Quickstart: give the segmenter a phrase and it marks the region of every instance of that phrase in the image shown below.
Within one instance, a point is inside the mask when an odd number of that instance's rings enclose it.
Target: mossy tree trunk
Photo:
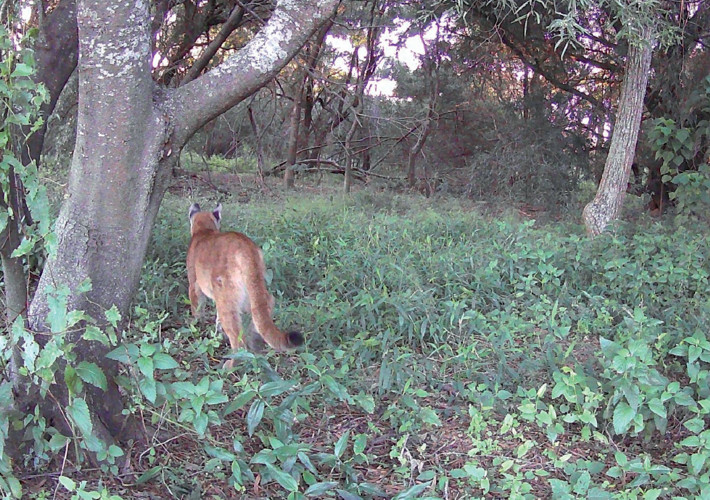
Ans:
[[[644,100],[651,62],[654,38],[650,29],[646,29],[643,38],[630,46],[626,62],[626,71],[621,90],[617,114],[609,151],[602,176],[595,198],[584,207],[583,218],[588,234],[594,236],[603,232],[608,224],[619,216],[625,196],[636,147],[644,104]]]

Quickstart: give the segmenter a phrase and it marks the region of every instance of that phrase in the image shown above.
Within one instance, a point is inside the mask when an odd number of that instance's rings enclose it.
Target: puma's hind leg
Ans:
[[[194,318],[199,317],[200,309],[201,304],[204,302],[205,296],[193,280],[191,280],[189,284],[189,290],[188,290],[191,308],[191,312]]]
[[[217,301],[217,315],[221,326],[224,333],[228,338],[232,352],[234,352],[245,345],[243,337],[242,326],[239,309],[236,304],[230,303],[225,304],[223,301]],[[234,359],[228,359],[223,366],[226,369],[232,368],[234,363]]]

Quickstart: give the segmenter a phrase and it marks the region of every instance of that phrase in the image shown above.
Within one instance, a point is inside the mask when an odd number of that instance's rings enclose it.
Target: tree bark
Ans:
[[[45,323],[53,290],[65,285],[69,288],[68,310],[82,310],[101,324],[105,311],[113,306],[125,317],[139,283],[140,271],[155,218],[180,150],[197,129],[262,87],[286,65],[318,26],[333,13],[337,0],[279,2],[266,26],[241,50],[218,66],[182,87],[170,90],[157,86],[151,78],[151,21],[149,0],[124,0],[109,2],[98,0],[79,0],[77,11],[79,31],[79,96],[76,143],[69,180],[69,195],[62,206],[56,223],[57,245],[46,264],[29,311],[29,322],[39,341],[47,330]],[[77,357],[98,363],[110,380],[107,394],[87,385],[86,400],[91,411],[95,436],[108,443],[119,436],[123,426],[120,397],[112,376],[116,374],[116,365],[105,358],[107,347],[83,340],[80,332],[67,332],[67,341],[75,343]],[[60,425],[68,399],[66,385],[61,380],[51,388],[56,403],[42,409]],[[37,393],[20,386],[16,393],[28,395],[17,404],[26,409],[37,403]],[[83,294],[77,293],[78,285],[87,278],[92,282],[92,290]]]
[[[595,198],[583,209],[583,218],[587,232],[593,236],[600,234],[610,222],[618,217],[622,207],[634,157],[640,126],[655,36],[647,28],[641,41],[630,46],[626,64],[626,72],[620,95],[618,110],[604,171]]]

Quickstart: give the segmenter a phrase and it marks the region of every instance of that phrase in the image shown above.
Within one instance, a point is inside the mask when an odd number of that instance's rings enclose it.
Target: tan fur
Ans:
[[[267,290],[264,282],[265,267],[261,250],[246,235],[235,232],[220,232],[221,204],[214,212],[200,211],[199,205],[194,204],[190,207],[191,239],[187,255],[187,267],[192,315],[197,316],[200,303],[205,296],[215,301],[218,319],[234,351],[244,345],[241,317],[241,313],[251,313],[254,326],[264,341],[278,352],[295,347],[303,342],[303,337],[298,332],[284,333],[272,321],[274,298]],[[225,367],[231,367],[234,361],[230,360],[225,363]]]

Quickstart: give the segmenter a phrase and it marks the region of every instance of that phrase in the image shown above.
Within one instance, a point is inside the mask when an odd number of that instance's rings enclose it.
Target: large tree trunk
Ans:
[[[84,310],[101,325],[106,310],[114,306],[125,317],[137,288],[151,230],[174,163],[182,147],[197,129],[265,85],[294,55],[318,26],[330,16],[337,2],[290,1],[277,5],[267,25],[239,52],[206,74],[175,90],[160,89],[151,78],[150,0],[126,0],[107,2],[100,0],[79,0],[77,12],[79,31],[79,99],[76,143],[69,181],[69,196],[63,204],[56,224],[57,248],[47,261],[29,312],[30,328],[36,332],[48,331],[45,323],[53,290],[66,285],[70,291],[67,301],[68,310]],[[119,436],[123,426],[120,397],[112,376],[117,367],[104,357],[107,348],[97,343],[82,340],[80,332],[68,332],[68,341],[76,344],[74,351],[80,360],[92,360],[103,369],[109,381],[108,394],[87,384],[85,397],[92,416],[94,436],[107,443]],[[59,380],[52,388],[53,402],[42,409],[61,428],[69,398],[65,384]],[[37,391],[28,391],[24,380],[16,377],[17,393],[28,395],[17,404],[27,410],[37,403]],[[77,292],[79,283],[89,278],[93,289],[83,294]],[[36,336],[39,343],[44,335]]]
[[[622,208],[636,148],[653,48],[654,38],[648,29],[642,41],[631,45],[627,56],[625,77],[622,85],[618,109],[609,151],[604,170],[595,198],[584,207],[583,218],[588,233],[593,236],[602,233],[609,222],[617,218]]]

